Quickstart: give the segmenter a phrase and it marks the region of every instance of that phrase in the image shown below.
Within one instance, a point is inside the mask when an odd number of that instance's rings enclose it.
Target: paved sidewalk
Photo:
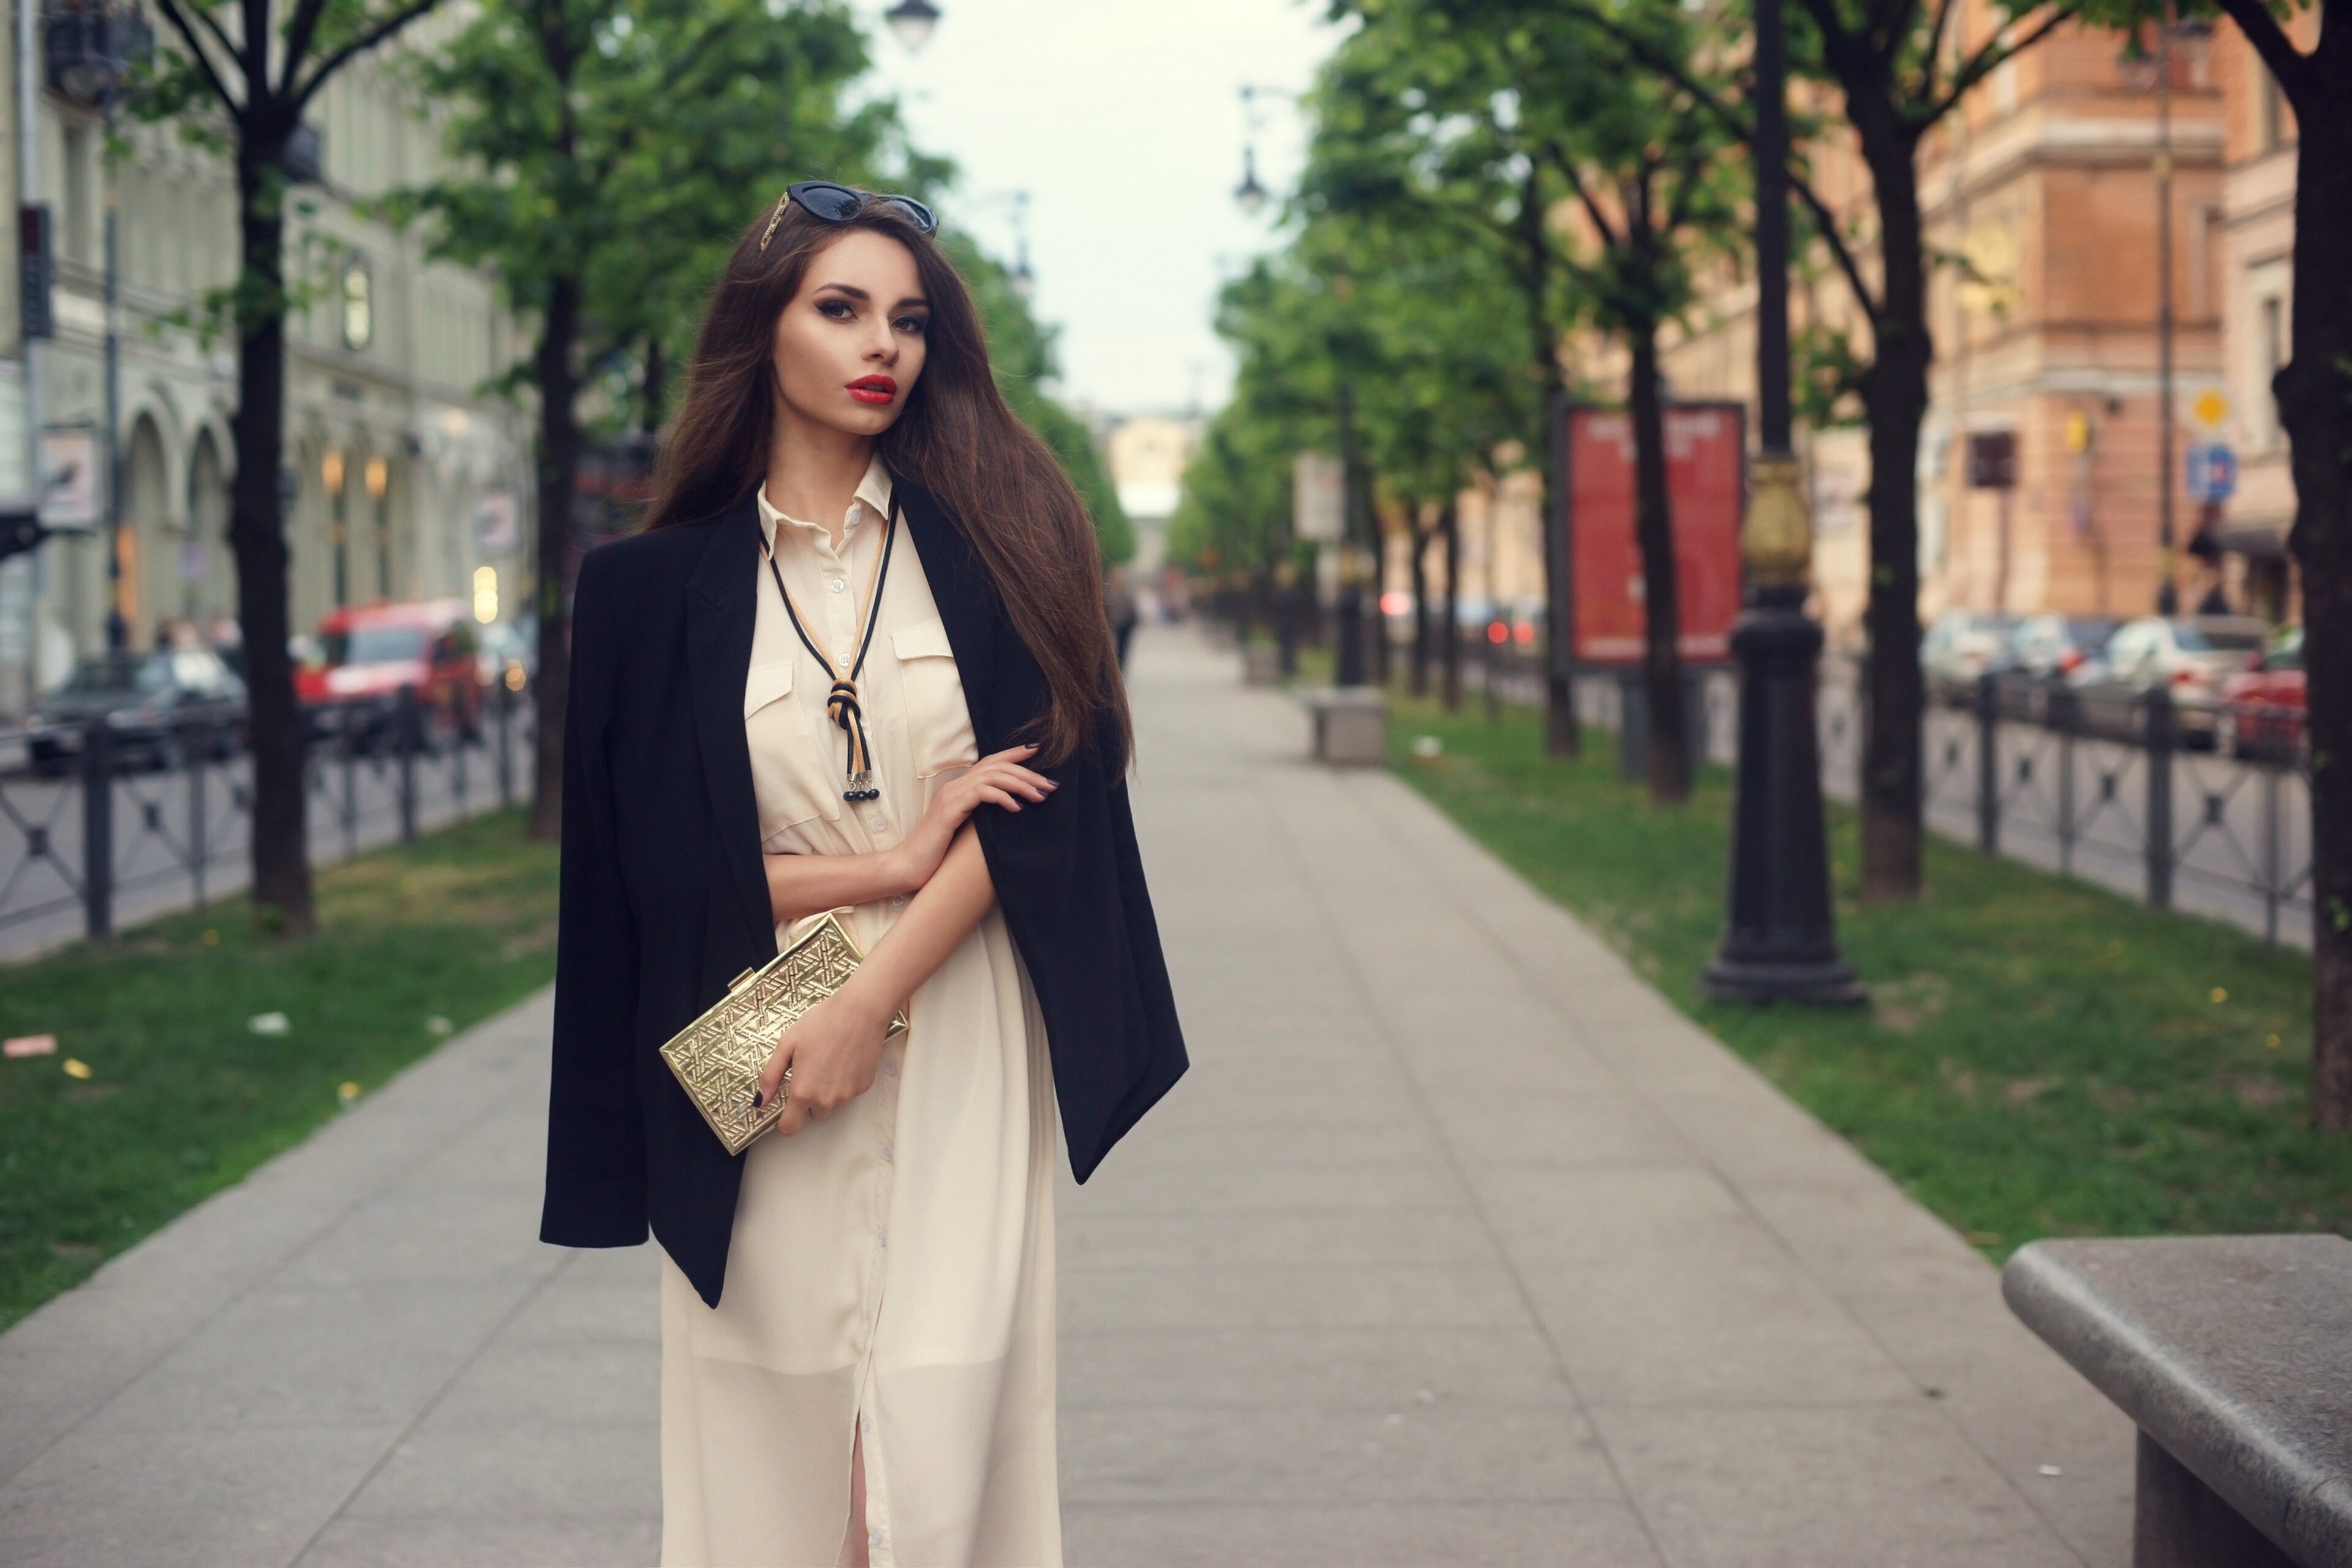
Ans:
[[[1073,1564],[1489,1564],[2117,1568],[2128,1560],[2130,1427],[2006,1314],[1984,1261],[1393,780],[1305,765],[1302,721],[1286,698],[1239,689],[1236,662],[1165,632],[1138,647],[1139,814],[1196,1068],[1083,1191],[1065,1185],[1061,1209],[1063,1491]],[[647,1251],[568,1256],[534,1244],[545,998],[467,1034],[304,1146],[145,1244],[0,1339],[0,1561],[11,1564],[646,1564],[657,1546],[653,1265]]]

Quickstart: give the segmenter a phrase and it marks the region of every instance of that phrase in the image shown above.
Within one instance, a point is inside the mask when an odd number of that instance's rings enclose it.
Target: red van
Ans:
[[[310,715],[315,733],[341,733],[342,722],[356,722],[361,737],[373,742],[388,734],[400,689],[414,687],[428,716],[427,737],[472,736],[478,732],[481,704],[477,634],[467,600],[448,600],[351,606],[331,613],[320,626],[317,654],[297,668],[297,697]],[[348,721],[330,710],[348,711]]]

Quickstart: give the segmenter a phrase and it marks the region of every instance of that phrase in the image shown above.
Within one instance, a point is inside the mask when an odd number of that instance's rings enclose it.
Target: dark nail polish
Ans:
[[[764,1090],[761,1091],[755,1091],[754,1103],[754,1110],[764,1108]]]

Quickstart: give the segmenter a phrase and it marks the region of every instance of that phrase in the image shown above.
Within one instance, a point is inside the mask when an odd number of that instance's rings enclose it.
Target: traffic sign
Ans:
[[[2219,433],[2227,426],[2231,411],[2231,404],[2227,393],[2219,384],[2207,383],[2189,401],[2187,408],[2191,419],[2198,427],[2209,433]]]
[[[2233,449],[2225,445],[2198,445],[2188,449],[2187,488],[2192,498],[2204,502],[2218,502],[2228,499],[2234,492],[2237,465]]]

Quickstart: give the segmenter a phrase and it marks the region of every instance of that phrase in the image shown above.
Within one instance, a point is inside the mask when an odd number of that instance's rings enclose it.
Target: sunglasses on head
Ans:
[[[908,197],[898,195],[877,195],[826,181],[803,181],[790,185],[780,199],[760,242],[760,250],[764,253],[788,205],[796,202],[803,210],[822,221],[837,224],[852,220],[870,204],[903,216],[927,236],[937,232],[937,217],[928,206]]]

